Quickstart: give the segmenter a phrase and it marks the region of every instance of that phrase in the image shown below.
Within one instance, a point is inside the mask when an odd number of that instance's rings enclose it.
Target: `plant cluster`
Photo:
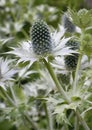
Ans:
[[[40,5],[35,8],[37,9],[32,8],[34,3],[25,0],[23,4],[16,0],[10,0],[10,2],[4,1],[1,2],[1,10],[1,15],[6,14],[0,23],[0,49],[1,53],[0,58],[0,129],[3,130],[91,130],[92,128],[92,77],[92,10],[82,9],[76,11],[70,8],[65,12],[63,14],[60,23],[59,21],[57,29],[49,25],[49,23],[55,23],[58,19],[56,13],[58,12],[57,8],[51,7],[47,5]],[[16,14],[17,9],[20,13]],[[42,18],[45,13],[45,19]],[[5,23],[4,19],[9,21]],[[24,9],[20,11],[20,7]],[[47,12],[43,11],[47,8]],[[28,4],[27,7],[24,3]],[[31,6],[31,12],[29,9]],[[6,6],[10,8],[6,8]],[[47,25],[46,20],[48,23]],[[2,8],[5,7],[5,9]]]

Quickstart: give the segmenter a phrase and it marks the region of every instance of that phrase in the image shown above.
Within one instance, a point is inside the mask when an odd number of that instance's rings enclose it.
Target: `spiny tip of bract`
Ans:
[[[71,72],[71,70],[75,70],[78,62],[79,54],[73,53],[74,54],[65,56],[64,60],[66,69],[70,70]],[[72,51],[73,50],[78,50],[80,47],[80,45],[78,41],[74,40],[69,40],[66,44],[66,46],[70,47]]]
[[[62,23],[67,32],[68,32],[72,33],[76,31],[76,27],[75,26],[70,19],[67,14],[64,14],[62,17]]]
[[[50,53],[52,49],[52,41],[49,28],[45,21],[42,20],[38,20],[34,22],[32,26],[31,31],[32,44],[34,52],[38,55]]]

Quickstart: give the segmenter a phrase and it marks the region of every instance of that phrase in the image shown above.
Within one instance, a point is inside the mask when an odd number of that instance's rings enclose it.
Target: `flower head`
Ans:
[[[32,25],[31,32],[32,44],[34,52],[39,55],[47,53],[50,53],[52,49],[52,43],[50,33],[50,31],[47,24],[43,21],[41,20],[37,20],[39,21],[34,22],[33,27]]]

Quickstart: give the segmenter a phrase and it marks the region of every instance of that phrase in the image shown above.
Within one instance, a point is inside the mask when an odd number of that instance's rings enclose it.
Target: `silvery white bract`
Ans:
[[[5,89],[6,89],[6,82],[8,82],[14,79],[13,78],[13,77],[16,72],[17,74],[17,71],[11,68],[11,62],[14,60],[10,60],[6,59],[5,60],[2,58],[0,58],[0,86]]]
[[[36,55],[34,53],[31,45],[31,41],[28,41],[24,42],[24,41],[20,43],[18,47],[14,48],[13,46],[12,48],[13,50],[7,53],[12,54],[13,54],[17,57],[19,58],[18,63],[23,62],[30,61],[30,65],[34,63],[37,59]]]

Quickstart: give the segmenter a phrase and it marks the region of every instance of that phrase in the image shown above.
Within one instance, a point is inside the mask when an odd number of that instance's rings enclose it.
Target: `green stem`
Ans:
[[[73,86],[73,94],[77,93],[76,92],[77,84],[78,78],[78,74],[81,62],[82,55],[80,53],[79,57],[78,62],[76,69],[74,81]]]
[[[48,121],[48,127],[49,129],[47,130],[54,130],[53,125],[53,121],[51,112],[49,108],[49,106],[46,102],[45,104],[45,108],[46,114]]]
[[[24,117],[27,119],[30,124],[31,122],[31,124],[34,129],[35,130],[39,130],[37,124],[36,126],[36,122],[35,124],[34,122],[29,116],[27,113],[23,113]]]
[[[74,81],[73,88],[73,94],[77,93],[76,92],[77,84],[78,78],[78,74],[81,63],[82,55],[82,44],[84,36],[84,30],[82,30],[82,33],[80,37],[80,51],[81,55],[80,53],[79,56],[77,66],[76,68]]]
[[[75,115],[75,121],[74,126],[74,130],[79,130],[79,124],[78,119]]]
[[[56,85],[56,86],[61,94],[62,96],[63,94],[64,99],[69,103],[71,103],[71,101],[68,97],[63,89],[60,84],[51,66],[49,62],[47,62],[43,57],[43,61],[49,72],[52,78]]]

